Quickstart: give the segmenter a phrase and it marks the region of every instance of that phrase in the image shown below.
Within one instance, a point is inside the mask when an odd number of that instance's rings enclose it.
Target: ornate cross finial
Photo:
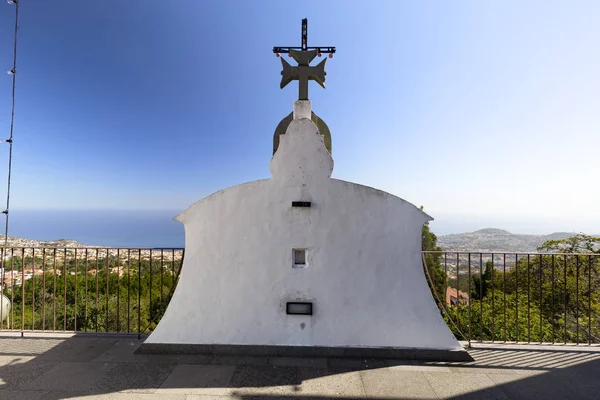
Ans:
[[[299,100],[308,100],[308,80],[314,80],[324,88],[325,86],[325,68],[326,58],[316,66],[309,66],[310,62],[317,56],[321,56],[324,53],[328,53],[331,59],[336,50],[335,47],[307,47],[307,19],[302,19],[302,36],[301,47],[274,47],[273,51],[278,58],[281,53],[288,53],[298,64],[298,66],[293,67],[282,58],[281,60],[283,68],[281,73],[282,77],[280,88],[284,87],[293,80],[299,80]]]

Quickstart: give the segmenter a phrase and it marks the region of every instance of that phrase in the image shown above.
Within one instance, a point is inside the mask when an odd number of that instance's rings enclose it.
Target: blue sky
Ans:
[[[290,112],[297,93],[296,84],[279,90],[281,62],[270,52],[274,45],[299,45],[301,18],[309,18],[309,45],[334,45],[339,51],[327,64],[327,90],[312,83],[309,89],[314,111],[327,122],[333,135],[334,177],[380,188],[426,208],[440,227],[450,224],[482,228],[490,225],[528,232],[566,230],[600,232],[600,152],[600,3],[596,1],[419,2],[227,1],[123,1],[21,0],[12,207],[16,209],[182,209],[210,193],[243,182],[268,177],[273,132],[279,120]],[[12,64],[13,6],[0,4],[0,63],[7,71]],[[10,76],[0,74],[0,127],[8,129],[10,113]],[[0,148],[0,173],[5,174],[6,147]]]

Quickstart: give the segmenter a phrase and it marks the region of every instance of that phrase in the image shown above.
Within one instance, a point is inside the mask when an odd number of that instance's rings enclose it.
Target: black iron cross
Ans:
[[[325,86],[325,68],[326,58],[316,66],[309,66],[310,62],[317,56],[321,56],[324,53],[329,53],[330,59],[336,51],[335,47],[307,47],[307,19],[302,19],[302,36],[301,47],[274,47],[273,51],[278,57],[282,54],[288,53],[298,64],[298,66],[293,67],[282,58],[281,60],[283,68],[280,88],[284,88],[287,84],[293,80],[299,80],[299,100],[308,100],[308,80],[314,80],[324,88]]]

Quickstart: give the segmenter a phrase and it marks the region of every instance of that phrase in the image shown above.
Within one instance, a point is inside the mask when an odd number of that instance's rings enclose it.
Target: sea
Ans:
[[[140,211],[122,210],[117,211],[111,210],[14,210],[10,212],[8,236],[44,241],[52,241],[60,239],[74,240],[82,244],[90,246],[123,247],[137,248],[141,247],[160,248],[184,248],[184,231],[183,224],[172,219],[183,210]]]
[[[74,240],[82,244],[90,246],[123,247],[184,248],[184,225],[172,219],[183,210],[142,211],[138,210],[100,210],[96,211],[86,210],[19,210],[11,209],[9,223],[9,236],[45,241],[54,241],[60,239]],[[430,225],[431,230],[439,236],[454,233],[472,232],[484,228],[497,228],[507,230],[512,233],[529,234],[547,234],[555,232],[573,232],[600,233],[600,219],[589,218],[578,220],[574,218],[485,218],[472,216],[450,215],[439,214]],[[4,230],[2,224],[0,231]]]

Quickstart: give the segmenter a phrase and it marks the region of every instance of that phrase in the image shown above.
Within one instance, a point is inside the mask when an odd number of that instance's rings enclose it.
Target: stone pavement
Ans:
[[[133,354],[142,341],[124,338],[39,335],[22,338],[0,336],[0,399],[18,400],[55,399],[175,400],[228,399],[342,399],[383,398],[406,399],[426,398],[475,399],[600,399],[600,346],[561,346],[476,344],[470,351],[475,361],[463,363],[414,362],[397,360],[301,358],[271,358],[230,356],[170,355]]]

